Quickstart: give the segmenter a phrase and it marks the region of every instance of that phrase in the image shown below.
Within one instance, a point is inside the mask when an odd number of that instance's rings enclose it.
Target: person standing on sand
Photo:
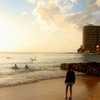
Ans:
[[[75,82],[75,73],[74,73],[72,65],[68,65],[68,70],[66,74],[65,80],[66,88],[66,94],[65,98],[67,98],[68,91],[68,87],[70,87],[70,95],[69,99],[72,99],[72,87]]]

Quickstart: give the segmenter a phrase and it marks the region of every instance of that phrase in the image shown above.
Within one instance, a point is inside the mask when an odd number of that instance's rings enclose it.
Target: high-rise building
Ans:
[[[100,26],[89,25],[85,26],[83,28],[83,38],[82,47],[86,52],[87,50],[91,52],[95,52],[96,50],[96,46],[99,45],[100,45]]]

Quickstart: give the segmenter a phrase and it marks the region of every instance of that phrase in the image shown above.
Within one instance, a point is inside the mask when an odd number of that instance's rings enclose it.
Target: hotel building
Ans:
[[[83,35],[82,48],[86,51],[93,52],[97,51],[96,50],[97,45],[100,46],[100,26],[88,25],[86,26],[84,26],[83,29]]]

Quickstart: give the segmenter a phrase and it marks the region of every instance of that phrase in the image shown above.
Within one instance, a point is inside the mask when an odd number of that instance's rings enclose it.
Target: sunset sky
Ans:
[[[39,52],[76,52],[82,43],[82,27],[89,24],[100,25],[100,0],[0,0],[0,51],[10,51]]]

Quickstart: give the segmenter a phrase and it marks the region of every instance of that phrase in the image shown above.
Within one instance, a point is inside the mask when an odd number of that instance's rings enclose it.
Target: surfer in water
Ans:
[[[25,68],[26,69],[30,68],[28,67],[26,63]]]
[[[19,69],[16,63],[14,67],[11,68],[15,69]]]

